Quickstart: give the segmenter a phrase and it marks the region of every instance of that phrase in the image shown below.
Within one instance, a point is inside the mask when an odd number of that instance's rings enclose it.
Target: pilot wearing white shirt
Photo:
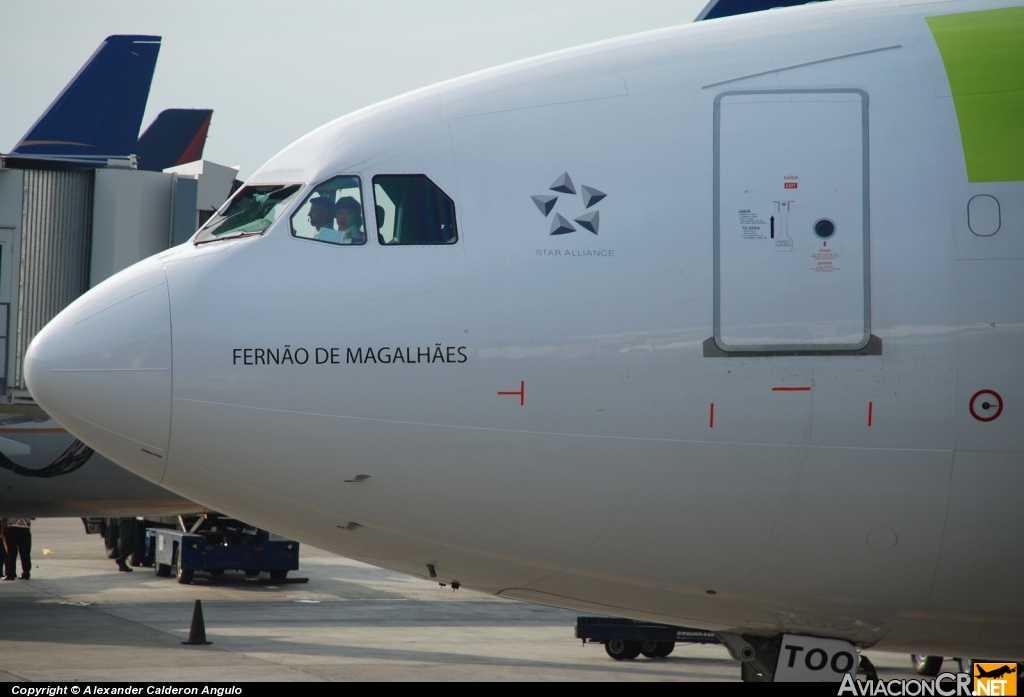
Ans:
[[[310,207],[308,215],[311,226],[316,230],[315,239],[336,243],[341,243],[341,234],[333,227],[334,221],[335,204],[329,197],[319,196],[310,200]]]
[[[346,196],[339,199],[335,206],[335,217],[341,244],[355,244],[360,245],[365,243],[366,239],[365,233],[362,228],[362,216],[361,205],[355,198]]]

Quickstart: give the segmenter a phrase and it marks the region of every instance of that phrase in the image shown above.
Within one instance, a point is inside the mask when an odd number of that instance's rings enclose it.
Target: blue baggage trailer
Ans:
[[[716,634],[703,630],[620,618],[604,617],[578,616],[574,635],[585,643],[603,643],[608,655],[616,660],[632,660],[641,655],[650,658],[664,658],[673,652],[676,643],[715,644],[721,643]]]
[[[153,560],[157,576],[169,576],[173,573],[180,584],[192,583],[196,570],[218,576],[229,570],[243,571],[248,576],[258,576],[260,572],[268,572],[271,580],[284,580],[289,572],[299,568],[299,543],[247,525],[236,520],[220,517],[202,516],[187,531],[152,528],[146,529],[146,555]]]

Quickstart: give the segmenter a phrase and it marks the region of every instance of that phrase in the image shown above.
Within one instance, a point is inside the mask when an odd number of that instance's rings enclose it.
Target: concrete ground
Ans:
[[[34,522],[32,579],[0,583],[0,681],[135,681],[430,680],[639,680],[738,681],[739,666],[721,646],[679,645],[669,658],[615,662],[596,644],[584,646],[572,637],[576,613],[495,598],[462,589],[456,591],[358,563],[309,547],[303,547],[299,575],[310,582],[267,585],[228,574],[218,582],[198,575],[193,585],[180,585],[172,578],[157,578],[151,568],[121,574],[106,556],[98,535],[87,536],[79,519],[41,519]],[[883,679],[914,676],[907,655],[867,651]],[[195,599],[202,600],[209,646],[185,646]]]

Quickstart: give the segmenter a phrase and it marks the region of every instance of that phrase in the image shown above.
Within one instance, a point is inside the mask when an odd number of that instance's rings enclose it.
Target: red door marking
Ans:
[[[867,423],[868,427],[872,427],[873,404],[873,402],[869,401],[868,412],[868,419]]]
[[[987,389],[983,389],[975,393],[971,398],[969,404],[969,410],[972,417],[981,422],[990,422],[996,419],[1001,413],[1003,409],[1003,402],[1001,397],[997,392]],[[981,416],[975,411],[974,404],[975,400],[982,395],[991,395],[995,402],[994,406],[998,407],[996,413],[991,416]],[[982,405],[985,409],[990,408],[987,403]]]
[[[521,381],[520,391],[516,392],[512,391],[499,391],[497,395],[516,395],[520,396],[520,402],[521,406],[524,405],[525,397],[525,381]]]
[[[709,428],[713,428],[714,424],[714,403],[710,403],[710,415]]]
[[[808,387],[773,387],[771,391],[810,391],[812,387],[806,386]]]

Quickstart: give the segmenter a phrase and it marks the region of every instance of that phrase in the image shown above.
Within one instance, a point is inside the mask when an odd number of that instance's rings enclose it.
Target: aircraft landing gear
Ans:
[[[943,662],[943,656],[934,656],[915,654],[911,654],[911,661],[916,673],[923,676],[935,677],[940,673]]]
[[[877,680],[877,674],[869,658],[860,655],[856,647],[848,641],[832,638],[789,634],[766,637],[743,634],[721,633],[719,637],[733,658],[741,663],[741,677],[744,682],[840,681],[856,674],[864,674],[868,679]]]
[[[871,661],[866,656],[862,655],[860,658],[857,675],[859,676],[863,675],[868,680],[874,681],[878,680],[878,675],[876,670]]]
[[[778,635],[774,637],[762,637],[725,633],[717,635],[734,659],[741,662],[741,679],[745,682],[773,682],[775,669],[778,659],[783,635]]]

